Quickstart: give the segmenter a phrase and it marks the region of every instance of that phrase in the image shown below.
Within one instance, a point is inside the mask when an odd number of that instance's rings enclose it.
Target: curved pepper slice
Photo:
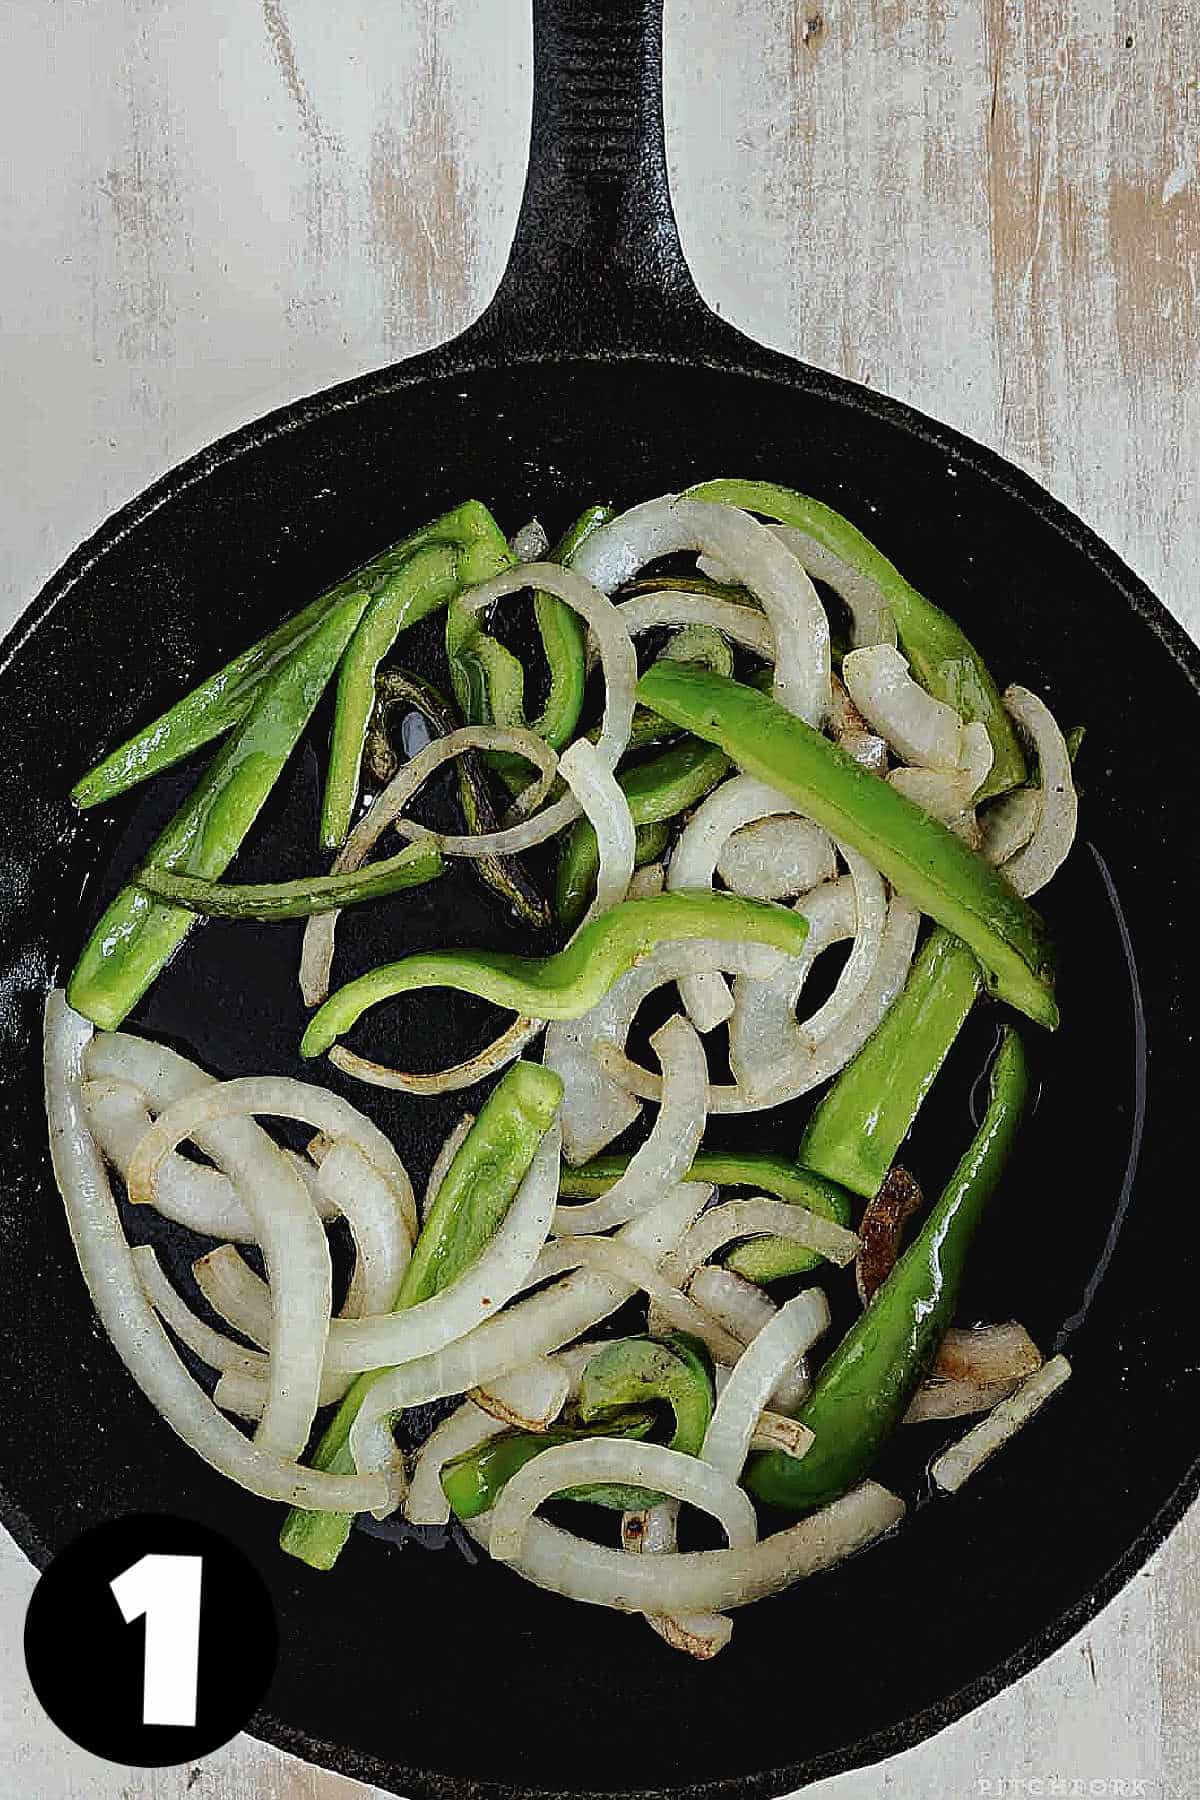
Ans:
[[[931,694],[953,706],[965,722],[983,722],[993,747],[993,765],[976,798],[987,799],[1022,783],[1026,777],[1025,759],[996,684],[982,658],[954,620],[913,588],[874,544],[845,517],[818,500],[773,483],[720,478],[690,489],[687,497],[737,506],[802,530],[879,589],[892,612],[903,649],[919,681]]]
[[[755,689],[686,665],[659,661],[641,677],[637,694],[650,706],[694,734],[719,745],[739,767],[795,799],[798,810],[859,851],[908,899],[968,945],[983,967],[989,988],[1035,1021],[1053,1030],[1060,1018],[1052,989],[1052,952],[1043,921],[994,868],[943,825],[810,726]]]
[[[796,1511],[820,1507],[846,1490],[863,1475],[886,1436],[900,1423],[914,1390],[926,1372],[953,1317],[970,1242],[1008,1160],[1027,1101],[1029,1081],[1025,1055],[1018,1035],[1008,1029],[992,1069],[990,1103],[979,1131],[922,1228],[867,1307],[820,1370],[813,1392],[797,1416],[814,1432],[814,1442],[801,1460],[771,1451],[751,1458],[744,1483],[755,1498]]]
[[[152,896],[202,915],[271,921],[296,919],[365,902],[435,879],[443,872],[444,860],[436,843],[419,839],[395,855],[355,871],[339,875],[305,877],[277,883],[255,884],[224,883],[147,866],[135,872],[134,885]]]
[[[564,949],[549,957],[523,958],[505,953],[471,950],[422,953],[380,967],[348,983],[331,995],[312,1017],[301,1043],[301,1054],[311,1058],[329,1049],[369,1007],[404,993],[431,987],[455,988],[537,1019],[573,1019],[590,1010],[634,964],[663,942],[702,939],[754,943],[796,955],[802,950],[808,927],[803,916],[774,903],[752,901],[728,894],[679,892],[624,902],[588,923]]]
[[[715,1404],[711,1359],[704,1344],[684,1332],[660,1337],[645,1335],[616,1340],[597,1352],[585,1366],[580,1382],[578,1409],[584,1423],[593,1423],[616,1408],[658,1402],[669,1406],[675,1418],[670,1447],[684,1454],[699,1455]]]
[[[637,1409],[613,1415],[591,1427],[554,1426],[542,1433],[515,1431],[502,1433],[444,1465],[441,1475],[442,1489],[456,1517],[467,1520],[491,1509],[507,1482],[536,1455],[554,1446],[597,1437],[639,1439],[648,1438],[656,1420],[650,1409]],[[639,1509],[656,1503],[662,1496],[640,1488],[600,1483],[564,1490],[555,1498],[585,1501],[622,1511]]]

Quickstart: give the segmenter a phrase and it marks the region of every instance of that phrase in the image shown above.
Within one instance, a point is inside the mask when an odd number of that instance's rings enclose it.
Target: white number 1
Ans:
[[[196,1721],[202,1556],[147,1554],[109,1584],[126,1623],[146,1617],[143,1689],[143,1724],[194,1727]]]

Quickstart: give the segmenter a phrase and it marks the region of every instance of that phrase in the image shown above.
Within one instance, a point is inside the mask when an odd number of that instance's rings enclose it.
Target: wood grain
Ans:
[[[911,401],[1020,462],[1099,530],[1200,636],[1200,348],[1200,19],[1191,0],[698,0],[667,0],[667,113],[672,178],[687,255],[708,301],[764,341]],[[442,340],[478,314],[498,282],[519,200],[528,125],[530,46],[527,0],[408,0],[404,6],[328,5],[322,0],[126,0],[27,4],[9,7],[0,76],[2,409],[7,445],[0,624],[9,621],[77,541],[113,508],[203,442],[282,401]],[[840,1800],[987,1794],[986,1781],[1145,1782],[1148,1796],[1200,1794],[1200,1515],[1194,1512],[1136,1579],[1074,1642],[988,1706],[911,1753],[813,1790]],[[243,1739],[193,1769],[149,1772],[108,1769],[62,1742],[24,1685],[19,1635],[32,1572],[9,1542],[0,1560],[0,1796],[32,1800],[345,1800],[366,1790]]]

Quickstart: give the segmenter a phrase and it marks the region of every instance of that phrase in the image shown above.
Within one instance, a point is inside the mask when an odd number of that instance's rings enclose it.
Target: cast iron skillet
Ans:
[[[0,1460],[3,1520],[39,1565],[89,1522],[143,1508],[183,1511],[216,1525],[255,1554],[274,1588],[284,1643],[278,1674],[252,1730],[306,1757],[409,1795],[662,1791],[773,1794],[910,1745],[996,1692],[1061,1643],[1134,1573],[1196,1494],[1200,1368],[1194,1353],[1194,1209],[1176,1204],[1192,1151],[1191,1037],[1198,991],[1190,933],[1200,903],[1191,770],[1200,656],[1114,554],[1030,481],[984,450],[902,406],[753,345],[703,306],[684,267],[669,201],[661,133],[659,0],[535,0],[535,105],[529,180],[508,272],[486,315],[450,346],[288,407],[197,455],[105,524],[50,583],[3,647],[0,1066],[3,1070]],[[554,529],[593,497],[628,502],[715,473],[763,474],[820,494],[864,525],[913,580],[955,611],[999,674],[1042,690],[1067,724],[1086,720],[1084,838],[1046,905],[1063,945],[1063,1030],[1038,1044],[1042,1103],[975,1260],[968,1314],[1024,1318],[1043,1343],[1068,1343],[1077,1375],[1049,1412],[957,1500],[917,1505],[900,1534],[832,1575],[740,1615],[732,1648],[707,1668],[670,1654],[634,1621],[552,1600],[500,1571],[355,1535],[335,1575],[315,1576],[275,1552],[276,1512],[213,1477],[152,1415],[92,1323],[50,1178],[40,1096],[40,1018],[45,988],[68,969],[94,912],[191,776],[189,770],[101,817],[74,818],[65,795],[77,773],[186,684],[401,530],[468,494],[485,498],[511,530],[534,510]],[[134,1020],[224,1072],[300,1069],[294,930],[213,925],[197,934]],[[401,901],[345,935],[347,962],[447,939],[495,942],[515,935],[466,877]],[[317,750],[309,745],[237,870],[247,877],[310,867]],[[968,1131],[968,1092],[995,1027],[984,1012],[931,1106],[911,1158],[931,1183],[946,1173]],[[365,1094],[420,1176],[459,1102],[409,1107]],[[434,1065],[479,1037],[482,1009],[446,1009],[440,997],[401,1026]],[[932,1438],[913,1433],[897,1453],[894,1480],[917,1501]],[[196,1248],[139,1220],[181,1274]]]

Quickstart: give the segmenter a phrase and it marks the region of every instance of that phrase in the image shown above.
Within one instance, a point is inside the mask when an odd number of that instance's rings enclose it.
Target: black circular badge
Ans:
[[[25,1660],[33,1689],[49,1718],[77,1745],[112,1762],[137,1766],[163,1766],[186,1762],[220,1748],[245,1726],[262,1698],[276,1666],[278,1635],[273,1605],[261,1576],[240,1550],[221,1535],[192,1521],[166,1515],[133,1515],[90,1529],[58,1555],[41,1576],[29,1603],[24,1632]]]

